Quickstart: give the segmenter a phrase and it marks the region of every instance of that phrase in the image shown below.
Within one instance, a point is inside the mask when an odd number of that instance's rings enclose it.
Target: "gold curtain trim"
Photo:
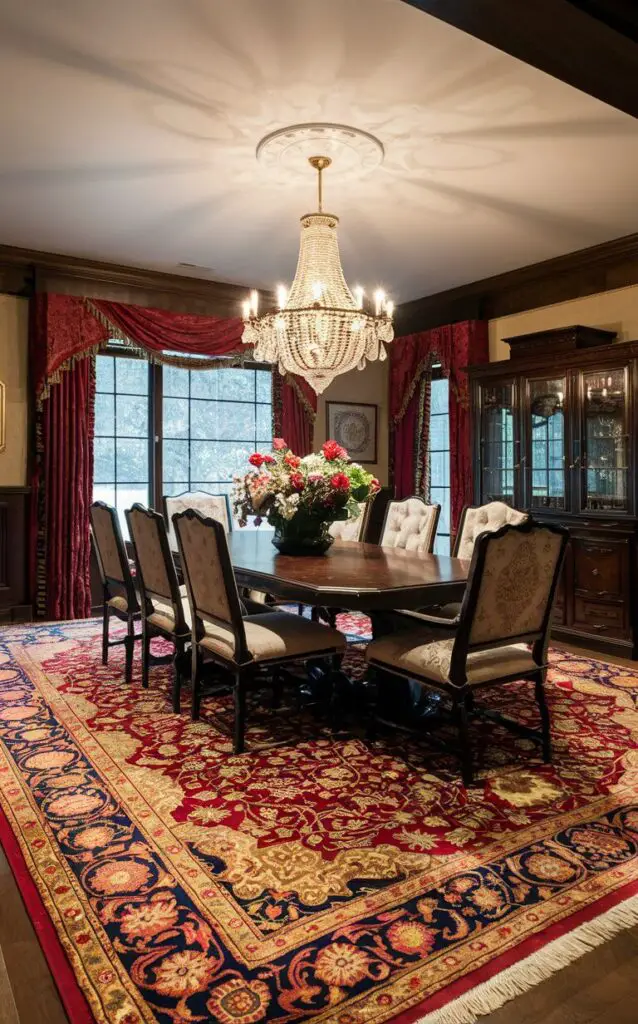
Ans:
[[[111,336],[153,363],[188,369],[212,370],[224,366],[228,367],[243,366],[245,362],[253,360],[253,348],[246,348],[235,354],[221,357],[205,357],[197,358],[180,355],[172,355],[147,349],[133,340],[114,324],[90,300],[85,298],[84,303],[90,311],[110,332]]]
[[[286,374],[285,377],[286,383],[290,385],[296,393],[297,397],[305,411],[307,417],[312,424],[316,422],[317,413],[312,407],[306,396],[303,392],[294,376],[290,374]],[[275,369],[273,369],[273,374],[275,373]]]
[[[417,366],[414,377],[412,379],[401,404],[399,411],[393,419],[395,425],[405,416],[408,407],[420,382],[423,375],[431,371],[432,365],[438,358],[436,353],[429,353]],[[459,404],[465,407],[469,407],[469,396],[467,388],[460,388],[448,373],[447,377],[451,388]]]
[[[99,342],[69,357],[54,371],[48,375],[39,393],[36,397],[36,409],[41,410],[44,401],[50,397],[51,389],[52,385],[60,383],[63,373],[71,369],[75,362],[96,354],[100,349],[104,348],[107,342]]]

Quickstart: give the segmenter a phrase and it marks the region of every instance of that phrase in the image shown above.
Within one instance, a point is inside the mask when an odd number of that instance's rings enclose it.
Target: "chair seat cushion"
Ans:
[[[176,629],[176,625],[172,605],[156,599],[153,601],[154,609],[152,614],[147,617],[147,622],[151,625],[170,633],[174,633]],[[190,631],[192,624],[191,613],[186,591],[186,587],[184,585],[180,587],[180,595],[182,599],[182,604],[183,612],[187,627]]]
[[[308,656],[315,653],[340,652],[345,651],[345,638],[339,631],[286,612],[269,612],[243,618],[248,650],[258,662]],[[230,662],[235,660],[235,648],[234,637],[231,631],[216,623],[204,622],[206,634],[199,643],[202,647]]]
[[[116,595],[108,600],[108,605],[113,609],[121,612],[125,614],[128,612],[128,602],[126,597],[122,595]]]
[[[367,647],[366,660],[382,665],[438,683],[450,685],[449,673],[454,637],[441,639],[441,630],[420,630],[389,635],[373,642]],[[527,646],[523,644],[514,644],[469,653],[466,666],[468,684],[473,685],[520,673],[527,673],[537,667]]]

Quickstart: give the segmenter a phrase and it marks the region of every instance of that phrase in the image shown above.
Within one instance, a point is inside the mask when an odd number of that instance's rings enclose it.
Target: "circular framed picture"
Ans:
[[[334,440],[348,451],[353,461],[364,463],[377,463],[377,406],[372,404],[361,404],[337,402],[326,402],[326,437]]]

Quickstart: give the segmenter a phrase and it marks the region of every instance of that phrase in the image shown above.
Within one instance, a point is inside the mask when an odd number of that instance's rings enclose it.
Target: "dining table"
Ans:
[[[228,537],[232,564],[239,587],[268,593],[278,603],[291,603],[325,609],[363,612],[371,618],[373,636],[379,636],[393,628],[391,612],[398,610],[417,610],[424,607],[460,601],[464,593],[471,562],[456,558],[370,543],[336,540],[325,554],[296,556],[280,554],[272,543],[272,531],[234,530]],[[334,721],[360,718],[371,704],[389,703],[406,723],[430,729],[440,724],[442,707],[440,696],[424,694],[418,684],[377,673],[377,683],[372,692],[365,681],[351,679],[342,671],[335,672],[320,662],[308,667],[309,682],[303,694],[309,703],[330,704]]]
[[[235,530],[228,536],[231,559],[239,586],[268,593],[280,602],[285,601],[313,606],[371,613],[403,609],[410,610],[462,600],[471,563],[467,560],[362,542],[336,540],[324,555],[281,555],[272,543],[272,532],[255,530]]]

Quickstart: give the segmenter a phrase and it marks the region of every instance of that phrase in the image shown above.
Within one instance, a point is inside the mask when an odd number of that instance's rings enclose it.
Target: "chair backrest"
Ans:
[[[335,539],[347,541],[353,541],[357,542],[365,540],[365,534],[369,517],[371,501],[359,503],[359,515],[353,519],[334,521],[329,528],[329,532]]]
[[[137,503],[125,512],[133,547],[137,573],[144,601],[144,611],[147,616],[159,610],[158,605],[170,604],[172,608],[176,634],[187,633],[177,576],[169,545],[165,522],[160,514]]]
[[[123,592],[126,596],[129,610],[134,611],[138,608],[137,596],[116,509],[103,501],[95,501],[90,508],[91,534],[102,583],[109,598]]]
[[[226,533],[222,524],[213,518],[205,518],[195,509],[188,509],[173,515],[173,521],[183,573],[191,609],[194,635],[198,641],[204,635],[204,623],[208,622],[231,631],[234,636],[235,660],[241,663],[249,659],[239,596],[229,551]]]
[[[497,501],[480,506],[466,506],[463,510],[453,550],[454,557],[468,560],[472,558],[475,541],[480,534],[489,531],[495,531],[506,525],[515,525],[525,522],[528,518],[527,514],[511,507],[503,502]]]
[[[163,496],[164,515],[167,527],[170,547],[172,551],[177,551],[177,543],[172,520],[174,514],[190,508],[197,510],[206,518],[212,518],[222,523],[227,534],[232,531],[232,518],[229,498],[227,494],[213,494],[202,491],[192,491],[173,496]]]
[[[467,586],[462,605],[452,655],[449,678],[460,685],[465,681],[465,664],[468,652],[522,642],[531,643],[533,656],[539,666],[545,662],[553,602],[569,536],[565,528],[537,523],[529,517],[522,523],[502,526],[499,530],[484,532],[476,539]]]
[[[388,503],[380,541],[381,546],[404,548],[409,551],[417,551],[422,554],[431,553],[433,549],[441,508],[439,504],[428,505],[421,498],[414,496],[400,501],[393,501]]]

